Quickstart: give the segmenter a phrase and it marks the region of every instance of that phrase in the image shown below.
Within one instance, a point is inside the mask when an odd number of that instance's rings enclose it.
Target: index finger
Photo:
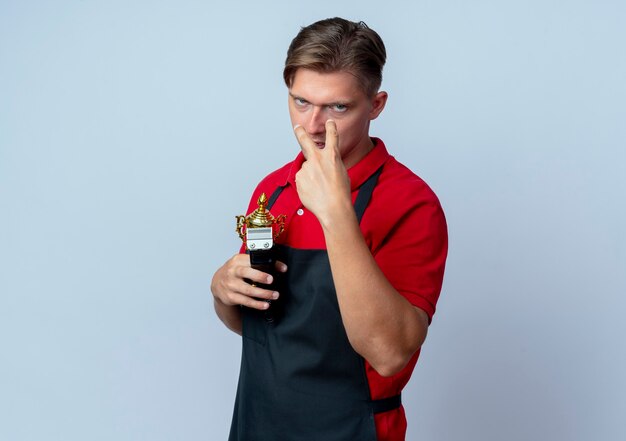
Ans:
[[[325,124],[326,135],[325,142],[325,149],[333,150],[338,152],[338,133],[336,124],[334,120],[328,119]]]
[[[315,144],[306,131],[303,127],[299,125],[295,125],[294,130],[296,137],[299,143],[305,158],[308,160],[312,155],[316,148]]]

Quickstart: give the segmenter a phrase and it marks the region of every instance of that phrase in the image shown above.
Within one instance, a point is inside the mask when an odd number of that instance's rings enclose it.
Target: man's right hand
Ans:
[[[241,305],[260,310],[266,310],[269,306],[266,300],[275,300],[280,296],[278,292],[251,285],[250,283],[268,285],[273,282],[273,276],[258,270],[254,269],[250,266],[250,259],[248,254],[237,254],[231,258],[221,267],[216,272],[213,277],[211,284],[211,290],[215,300],[225,306],[236,306]],[[281,262],[276,262],[276,269],[280,272],[287,272],[287,266]],[[224,319],[218,309],[218,314],[223,321]]]

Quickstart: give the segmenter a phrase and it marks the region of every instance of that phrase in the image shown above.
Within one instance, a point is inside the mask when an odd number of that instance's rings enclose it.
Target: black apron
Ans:
[[[297,249],[276,244],[277,258],[288,265],[288,273],[275,275],[275,285],[281,296],[271,307],[273,321],[269,321],[263,311],[242,307],[243,326],[242,363],[229,441],[377,441],[373,414],[400,407],[400,395],[380,400],[371,400],[364,360],[350,345],[342,322],[328,258],[327,250]],[[360,187],[354,206],[359,224],[382,167]],[[269,210],[284,187],[278,187],[268,202]]]

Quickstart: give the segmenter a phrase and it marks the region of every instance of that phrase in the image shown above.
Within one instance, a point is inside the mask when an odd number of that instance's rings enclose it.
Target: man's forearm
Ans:
[[[363,237],[351,206],[346,206],[341,213],[335,213],[332,220],[322,221],[333,278],[343,322],[349,339],[354,349],[361,355],[383,376],[393,375],[404,367],[411,357],[420,347],[425,339],[428,327],[428,319],[425,313],[412,305],[396,291],[386,278],[376,263]]]

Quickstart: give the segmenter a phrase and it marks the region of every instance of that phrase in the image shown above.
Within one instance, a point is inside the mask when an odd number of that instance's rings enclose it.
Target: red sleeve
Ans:
[[[394,203],[404,206],[390,208],[390,216],[384,216],[393,223],[386,229],[387,233],[374,253],[375,260],[389,281],[396,290],[414,305],[424,310],[431,321],[434,314],[442,285],[448,246],[446,220],[442,209],[437,198],[424,183],[421,195],[415,192],[409,192],[404,197],[393,197]]]

